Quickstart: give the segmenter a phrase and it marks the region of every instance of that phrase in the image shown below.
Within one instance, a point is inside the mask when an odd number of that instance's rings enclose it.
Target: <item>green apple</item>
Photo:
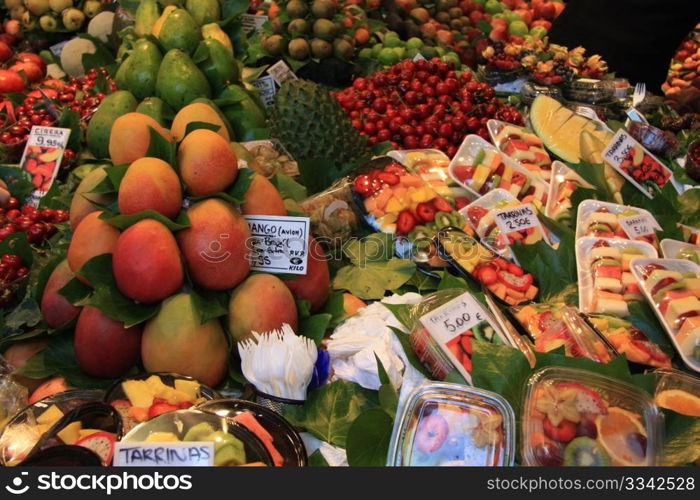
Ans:
[[[398,60],[401,60],[405,58],[406,50],[404,47],[395,47],[391,49],[397,54]]]
[[[58,20],[54,17],[50,15],[46,14],[39,17],[39,25],[42,30],[46,32],[54,32],[59,28]]]
[[[372,57],[376,59],[377,58],[384,47],[382,43],[377,43],[372,46]]]
[[[530,30],[529,34],[532,36],[537,37],[541,39],[545,37],[546,36],[548,32],[546,28],[542,26],[535,26]]]
[[[82,26],[85,20],[85,14],[80,10],[75,8],[71,8],[64,11],[62,15],[62,20],[65,27],[68,31],[75,31],[79,30]]]
[[[440,58],[446,62],[452,62],[457,70],[461,67],[461,62],[459,56],[456,52],[449,52]]]
[[[413,37],[408,40],[407,40],[405,45],[407,49],[419,49],[423,47],[424,43],[422,39],[415,37]]]
[[[402,47],[404,43],[395,32],[388,32],[384,38],[384,46],[391,48],[398,47]]]
[[[370,48],[365,48],[361,49],[358,55],[359,59],[371,59],[372,57],[372,49]]]
[[[508,30],[508,34],[523,37],[529,33],[529,29],[526,23],[522,21],[514,21],[509,24]]]
[[[50,9],[56,13],[60,13],[64,10],[68,8],[73,7],[73,0],[49,0]]]
[[[503,13],[505,20],[509,22],[510,23],[516,21],[521,21],[522,17],[516,12],[508,10]]]
[[[486,13],[495,14],[503,12],[505,8],[504,4],[496,0],[487,0],[485,4],[484,9]]]
[[[101,4],[100,0],[87,0],[83,6],[83,11],[88,18],[92,18],[96,16],[101,10]]]
[[[386,47],[381,50],[377,59],[384,65],[392,65],[399,61],[397,53],[391,48]]]

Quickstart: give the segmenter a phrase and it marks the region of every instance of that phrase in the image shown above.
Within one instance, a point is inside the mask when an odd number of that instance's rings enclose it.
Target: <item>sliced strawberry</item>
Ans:
[[[509,288],[519,292],[524,292],[528,290],[533,283],[533,277],[530,273],[518,276],[504,270],[498,271],[498,280]]]
[[[576,397],[576,407],[579,412],[591,414],[607,414],[608,410],[607,409],[608,406],[605,401],[598,392],[582,384],[574,382],[566,382],[562,383],[556,384],[555,388],[558,390],[573,388],[579,391]]]
[[[400,181],[400,177],[396,173],[386,172],[379,172],[377,175],[377,179],[383,183],[387,184],[391,186],[397,185]]]
[[[575,423],[565,419],[560,422],[558,426],[554,426],[551,422],[548,417],[545,417],[543,424],[544,433],[550,438],[561,443],[567,443],[574,439],[576,435],[577,428]]]
[[[479,222],[484,216],[488,214],[488,210],[480,206],[472,205],[467,210],[467,214],[471,223],[476,227],[479,223]]]
[[[405,211],[400,212],[396,222],[397,228],[397,233],[402,234],[406,234],[413,230],[416,224],[416,220],[412,213],[407,210],[403,210]]]
[[[456,197],[455,200],[455,206],[456,210],[460,210],[469,204],[469,199],[465,197]]]
[[[151,405],[149,409],[148,416],[149,419],[153,418],[161,414],[173,411],[180,410],[179,406],[174,405],[169,403],[161,402],[156,402]]]
[[[437,211],[446,212],[452,212],[453,208],[447,200],[441,197],[437,197],[432,200],[433,205]]]
[[[422,202],[417,205],[416,212],[417,216],[424,222],[430,222],[434,221],[436,212],[434,207],[430,203]]]
[[[404,175],[406,172],[405,168],[400,164],[396,162],[391,162],[393,163],[390,163],[384,167],[384,172],[390,173],[394,174],[398,176]]]

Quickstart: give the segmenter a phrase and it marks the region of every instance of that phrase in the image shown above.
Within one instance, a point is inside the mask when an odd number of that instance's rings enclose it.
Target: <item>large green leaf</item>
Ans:
[[[349,466],[380,467],[385,466],[393,427],[393,418],[387,413],[379,408],[362,413],[352,424],[348,431],[346,449]]]
[[[409,260],[393,258],[386,262],[368,262],[363,266],[348,265],[338,271],[333,281],[333,288],[339,290],[345,290],[358,297],[365,300],[377,300],[382,298],[387,290],[394,291],[408,281],[415,271],[415,264]]]
[[[98,217],[121,230],[125,229],[144,219],[154,219],[167,227],[170,231],[175,232],[186,228],[190,226],[190,221],[185,211],[180,211],[174,220],[167,217],[151,209],[147,209],[135,214],[127,215],[117,214],[105,211]]]
[[[665,418],[665,440],[664,453],[665,465],[678,466],[689,464],[700,458],[700,418],[681,415],[669,410],[663,410]]]

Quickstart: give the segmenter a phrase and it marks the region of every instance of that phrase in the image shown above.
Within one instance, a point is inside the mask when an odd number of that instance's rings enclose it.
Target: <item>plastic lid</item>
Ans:
[[[654,371],[653,374],[656,379],[656,384],[654,397],[654,401],[659,407],[671,410],[681,414],[689,416],[700,417],[700,378],[692,376],[685,372],[671,368],[662,368]]]
[[[576,466],[614,465],[623,466],[648,466],[658,464],[663,443],[661,414],[649,395],[639,388],[620,380],[584,370],[559,367],[547,367],[538,371],[529,379],[523,408],[522,427],[522,457],[524,465],[535,466],[571,465]]]
[[[389,455],[388,465],[395,466],[508,466],[513,465],[515,454],[515,418],[513,410],[506,400],[499,395],[485,390],[449,383],[429,383],[419,387],[411,394],[397,423],[397,428]]]
[[[551,97],[557,100],[562,100],[562,95],[561,90],[555,86],[548,86],[540,85],[534,82],[528,81],[523,86],[521,90],[521,95],[526,103],[530,103],[536,97],[541,94]]]

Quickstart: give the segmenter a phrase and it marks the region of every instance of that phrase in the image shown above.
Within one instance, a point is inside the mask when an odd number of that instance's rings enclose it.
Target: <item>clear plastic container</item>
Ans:
[[[632,262],[632,273],[642,289],[647,300],[652,307],[686,366],[699,373],[700,371],[700,265],[687,260],[673,259],[653,259],[639,258]]]
[[[273,176],[275,173],[280,172],[289,176],[294,177],[299,175],[299,171],[297,163],[291,155],[277,139],[244,142],[242,144],[252,155],[258,168],[251,167],[267,177]]]
[[[166,413],[140,424],[133,429],[121,440],[125,443],[136,443],[151,442],[156,443],[195,442],[214,442],[214,451],[213,466],[231,466],[251,464],[269,466],[273,465],[272,459],[263,442],[251,432],[241,425],[230,421],[223,417],[208,412],[196,410],[181,410],[173,412]]]
[[[497,255],[480,243],[473,237],[457,229],[448,228],[439,232],[435,239],[440,256],[449,263],[464,277],[471,278],[480,283],[504,304],[509,305],[514,305],[533,300],[537,296],[538,290],[533,275],[527,272],[516,263]]]
[[[457,370],[467,382],[471,382],[472,364],[471,360],[472,350],[471,343],[473,339],[487,341],[496,344],[509,344],[507,337],[501,332],[497,322],[482,304],[468,292],[462,289],[446,289],[427,295],[411,310],[411,320],[413,327],[410,336],[410,343],[414,352],[437,380],[444,380],[453,369]]]
[[[561,321],[564,303],[531,303],[520,306],[510,307],[509,312],[527,333],[533,341],[538,338],[554,324]]]
[[[493,119],[489,119],[486,124],[492,141],[500,151],[545,181],[549,181],[552,165],[552,161],[545,149],[542,140],[531,131],[523,127],[506,122]]]
[[[401,164],[410,172],[417,174],[441,196],[454,200],[461,197],[469,197],[470,193],[464,188],[458,184],[449,176],[448,169],[450,163],[450,159],[446,154],[439,150],[433,149],[416,149],[414,150],[392,150],[387,153],[388,156]]]
[[[564,95],[568,100],[594,104],[608,103],[612,101],[615,95],[615,86],[610,80],[600,80],[581,78],[570,82],[564,89]]]
[[[628,130],[631,135],[643,146],[651,152],[659,154],[664,154],[673,155],[677,150],[679,146],[678,141],[672,133],[660,129],[649,124],[636,121],[631,121]]]
[[[700,246],[688,243],[670,239],[663,239],[660,244],[662,256],[665,258],[674,259],[680,259],[689,260],[697,264],[700,264]]]
[[[659,249],[659,241],[656,235],[656,230],[660,227],[650,212],[641,208],[588,199],[581,202],[578,208],[576,230],[576,239],[586,236],[593,236],[603,238],[618,238],[644,241]],[[629,217],[642,217],[648,222],[642,225],[645,229],[637,236],[633,230],[628,229],[632,235],[626,233],[626,227],[621,220]]]
[[[659,407],[674,411],[687,416],[700,417],[700,378],[692,376],[684,372],[669,367],[655,370],[653,373],[656,379],[656,383],[654,397],[655,402]]]
[[[522,88],[520,94],[524,102],[529,105],[539,95],[543,94],[560,101],[563,99],[562,93],[559,87],[555,86],[550,86],[540,85],[531,81],[527,81]]]
[[[579,308],[583,313],[603,313],[621,317],[629,316],[628,304],[635,301],[644,301],[644,296],[630,270],[630,263],[635,257],[657,258],[657,252],[650,244],[642,241],[589,237],[582,237],[576,241],[575,248],[578,274]]]
[[[614,316],[602,314],[588,314],[586,319],[608,342],[620,355],[624,354],[628,361],[642,365],[660,368],[671,367],[671,359],[657,344],[649,339],[646,334],[637,328],[630,322]]]
[[[387,462],[388,466],[513,466],[515,457],[515,418],[513,410],[507,401],[499,395],[485,390],[448,383],[425,383],[411,393],[397,422]]]
[[[549,180],[550,186],[545,213],[546,216],[564,224],[572,225],[572,215],[571,211],[572,205],[570,197],[579,187],[590,188],[594,187],[587,182],[574,171],[568,167],[562,162],[557,160],[552,163],[551,176]]]
[[[583,370],[559,367],[547,367],[538,371],[529,378],[523,407],[522,428],[522,461],[525,466],[651,466],[660,464],[663,441],[663,420],[658,408],[647,393],[636,387],[620,380]]]
[[[607,342],[601,337],[581,317],[575,308],[563,307],[560,312],[560,319],[554,322],[535,338],[534,345],[537,352],[548,352],[563,347],[566,356],[575,357],[584,357],[600,363],[608,363],[617,355]]]
[[[549,190],[549,184],[541,178],[503,154],[494,146],[477,135],[467,135],[450,164],[449,169],[450,176],[471,192],[474,199],[496,188],[502,188],[507,190],[523,203],[531,202],[539,207],[544,207],[547,202],[547,197]]]
[[[681,230],[683,235],[683,240],[688,243],[696,245],[700,245],[700,228],[697,228],[681,224],[678,224],[678,226]]]
[[[352,183],[349,178],[345,177],[340,179],[327,189],[312,196],[300,203],[301,208],[310,219],[312,233],[317,240],[324,243],[330,248],[340,248],[344,242],[348,241],[355,233],[360,224],[361,217],[357,212],[352,197]]]

